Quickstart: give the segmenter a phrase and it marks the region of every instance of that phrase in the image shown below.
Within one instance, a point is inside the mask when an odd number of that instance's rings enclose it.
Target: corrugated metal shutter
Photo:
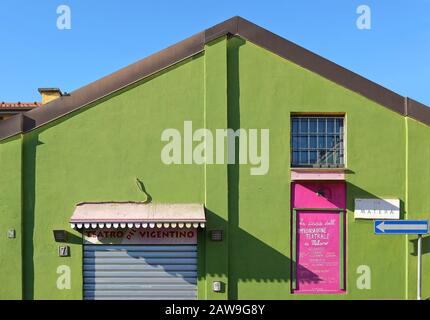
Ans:
[[[84,245],[84,260],[83,264],[84,286],[84,299],[88,300],[131,299],[148,300],[157,299],[161,300],[176,299],[193,300],[197,298],[197,245],[131,245],[127,246],[109,245]]]

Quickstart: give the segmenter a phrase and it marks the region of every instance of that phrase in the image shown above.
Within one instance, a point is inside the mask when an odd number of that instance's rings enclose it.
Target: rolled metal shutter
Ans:
[[[84,300],[123,300],[127,299],[148,300],[166,300],[170,299],[187,300],[193,300],[197,298],[197,245],[192,245],[84,245],[83,275],[84,279]]]

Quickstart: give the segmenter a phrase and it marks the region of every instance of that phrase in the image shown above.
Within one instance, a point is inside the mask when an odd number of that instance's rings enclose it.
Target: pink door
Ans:
[[[293,183],[293,237],[292,242],[293,250],[293,293],[342,293],[344,288],[344,242],[344,221],[343,217],[345,206],[345,183],[321,182]]]

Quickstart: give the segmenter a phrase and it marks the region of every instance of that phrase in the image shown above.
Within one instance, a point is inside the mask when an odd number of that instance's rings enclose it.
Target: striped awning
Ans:
[[[206,221],[204,207],[202,204],[151,204],[131,202],[124,203],[110,202],[102,203],[81,203],[75,206],[75,210],[70,220],[71,227],[75,229],[122,228],[196,228],[200,227],[204,229]]]

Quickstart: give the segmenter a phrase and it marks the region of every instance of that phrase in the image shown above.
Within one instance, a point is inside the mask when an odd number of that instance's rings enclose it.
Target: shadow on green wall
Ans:
[[[206,217],[210,227],[216,226],[229,231],[223,241],[229,241],[228,297],[231,301],[239,298],[239,283],[249,282],[282,283],[286,285],[285,291],[291,293],[291,268],[293,261],[284,253],[280,252],[249,233],[238,226],[238,211],[229,211],[229,222],[223,219],[213,212],[206,210]],[[318,275],[301,265],[297,268],[306,275],[306,279],[302,279],[300,283],[317,283],[321,281]],[[207,232],[207,238],[204,240],[209,244],[205,247],[209,250],[215,249],[217,242],[211,241],[209,232]],[[211,264],[210,269],[215,271],[217,262],[222,269],[223,260],[219,259],[218,261],[210,261]],[[209,271],[207,273],[214,277],[225,275]]]
[[[66,240],[63,244],[67,245],[68,244],[72,244],[81,245],[83,244],[83,240],[82,236],[78,236],[68,231],[66,231],[67,237],[67,242]]]
[[[144,193],[146,198],[145,201],[142,202],[146,204],[152,202],[152,197],[147,191],[143,181],[141,179],[137,178],[136,179],[136,183],[139,190],[143,193]]]
[[[238,160],[233,164],[228,164],[228,223],[214,213],[208,210],[207,215],[208,221],[218,226],[222,226],[224,230],[228,230],[227,239],[224,241],[229,241],[228,273],[228,299],[239,299],[239,283],[244,282],[277,282],[286,283],[286,292],[291,292],[291,287],[290,285],[292,261],[286,254],[278,251],[269,245],[239,227],[239,167]],[[228,43],[228,69],[227,73],[228,79],[228,128],[235,130],[241,129],[239,62],[240,47],[244,45],[246,41],[237,37],[231,37]],[[304,268],[300,268],[308,274],[310,281],[315,282],[320,282],[319,276]],[[235,145],[235,160],[239,159],[239,142],[236,138]],[[284,232],[290,233],[289,228]],[[210,238],[205,240],[210,242]]]
[[[228,231],[229,250],[228,299],[239,299],[239,283],[248,281],[265,282],[285,282],[289,291],[291,290],[290,283],[292,261],[286,255],[279,252],[239,227],[239,165],[237,160],[234,164],[228,164],[228,203],[229,219],[228,226],[226,221],[217,221],[217,224],[225,225],[224,229]],[[241,128],[240,113],[240,96],[239,61],[240,47],[244,45],[246,41],[237,37],[232,37],[228,43],[228,115],[228,128],[235,130]],[[208,220],[223,220],[210,211],[208,213]],[[235,145],[235,159],[239,159],[239,143],[236,138]]]
[[[430,236],[423,236],[422,241],[422,253],[423,255],[429,253],[430,253]],[[418,255],[418,238],[412,240],[408,240],[412,243],[413,247],[413,252],[411,252],[411,255],[416,256]]]
[[[35,186],[36,180],[35,172],[37,147],[44,144],[40,141],[37,133],[31,133],[23,137],[23,147],[25,151],[23,154],[23,211],[23,298],[26,300],[34,300],[34,294],[34,236],[35,214],[34,216],[35,204]]]
[[[347,182],[347,209],[351,212],[353,213],[355,209],[355,198],[373,199],[377,199],[384,200],[381,197],[371,193],[363,189],[356,185],[349,182]],[[405,207],[404,202],[401,198],[400,201],[400,218],[401,220],[405,218]],[[394,196],[390,196],[388,195],[384,198],[397,198]],[[373,220],[362,220],[364,221],[373,223]]]

